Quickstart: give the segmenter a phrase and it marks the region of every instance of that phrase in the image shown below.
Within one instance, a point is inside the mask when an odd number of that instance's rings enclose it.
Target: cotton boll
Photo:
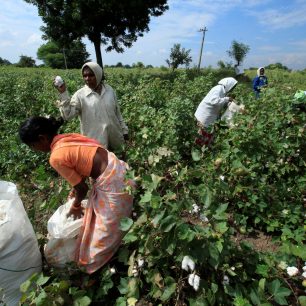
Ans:
[[[141,258],[139,259],[137,259],[138,267],[141,268],[144,264],[144,260]]]
[[[282,269],[280,270],[284,270],[288,267],[287,266],[286,262],[282,261],[278,264],[278,268]]]
[[[302,267],[304,268],[302,268],[305,273],[306,271],[306,265],[304,266]]]
[[[298,273],[299,272],[297,268],[293,266],[291,267],[287,267],[287,274],[292,277],[292,276],[296,276]]]
[[[222,285],[229,285],[229,277],[226,275],[224,275],[222,283],[224,284]]]
[[[184,256],[182,263],[182,269],[186,271],[189,271],[189,268],[191,272],[192,271],[195,269],[195,264],[193,260],[188,256]]]
[[[302,277],[306,279],[306,272],[303,272],[302,275]]]
[[[115,274],[116,272],[115,268],[111,267],[113,268],[110,268],[110,272],[111,274]]]
[[[194,282],[195,274],[190,274],[188,278],[188,281],[189,285],[193,287],[194,286]]]
[[[193,288],[196,290],[194,291],[198,291],[200,283],[200,277],[198,275],[194,275],[194,277]]]

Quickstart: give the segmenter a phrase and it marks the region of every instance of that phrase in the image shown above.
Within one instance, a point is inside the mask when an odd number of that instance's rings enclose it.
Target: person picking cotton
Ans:
[[[228,96],[228,93],[234,89],[238,82],[237,80],[231,77],[226,77],[228,78],[221,79],[216,86],[213,87],[204,98],[198,106],[195,115],[197,121],[197,125],[199,126],[198,136],[195,141],[195,143],[201,146],[210,146],[213,141],[213,125],[218,118],[219,120],[222,110],[228,106],[229,102],[233,101],[232,97]]]

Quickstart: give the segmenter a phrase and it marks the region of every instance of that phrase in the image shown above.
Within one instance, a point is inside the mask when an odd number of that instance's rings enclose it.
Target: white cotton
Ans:
[[[194,204],[192,205],[193,209],[193,211],[192,209],[193,213],[198,213],[200,211],[200,207],[196,204]]]
[[[138,270],[135,268],[133,268],[132,273],[134,277],[137,277],[138,275]]]
[[[189,268],[191,272],[192,271],[195,269],[195,264],[193,260],[188,256],[184,256],[182,263],[182,269],[186,271],[189,271]]]
[[[223,280],[222,284],[223,282],[223,285],[229,285],[229,277],[226,275],[224,275]]]
[[[207,217],[203,214],[200,214],[200,220],[203,222],[208,222],[209,221]]]
[[[194,291],[198,291],[200,283],[200,277],[198,275],[194,275],[194,277],[193,288],[196,290]]]
[[[306,265],[304,266],[302,267],[304,268],[302,268],[305,273],[306,271]]]
[[[223,181],[224,181],[225,177],[222,175],[221,174],[219,178]]]
[[[110,268],[110,272],[111,274],[115,274],[116,272],[115,268]]]
[[[306,271],[302,273],[302,277],[306,279]]]
[[[189,275],[188,280],[189,285],[193,287],[194,286],[194,282],[195,274],[193,274],[193,273]]]
[[[141,257],[140,259],[137,259],[138,267],[142,267],[144,265],[144,261]]]
[[[293,267],[287,267],[287,274],[292,277],[292,276],[296,276],[297,275],[299,271],[296,267],[292,266]]]

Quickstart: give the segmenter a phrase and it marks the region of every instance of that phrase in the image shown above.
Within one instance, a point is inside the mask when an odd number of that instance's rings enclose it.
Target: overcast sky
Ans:
[[[129,64],[135,63],[140,61],[147,65],[159,66],[166,65],[165,61],[169,56],[170,50],[176,42],[186,49],[190,49],[194,65],[198,65],[202,34],[200,28],[207,27],[202,58],[202,67],[210,65],[215,67],[219,60],[230,61],[226,51],[230,48],[231,42],[236,40],[250,46],[250,51],[243,64],[243,68],[263,66],[276,62],[280,62],[292,69],[306,69],[306,0],[184,0],[168,0],[169,10],[161,17],[152,18],[150,25],[150,32],[144,34],[132,47],[121,54],[115,52],[107,53],[102,49],[103,63],[109,65],[118,63]],[[18,62],[20,55],[27,55],[36,59],[37,48],[45,42],[41,38],[42,33],[39,28],[43,23],[38,15],[36,7],[21,0],[0,0],[0,57],[13,63]],[[82,41],[86,44],[91,59],[95,61],[95,55],[93,46],[86,38]]]

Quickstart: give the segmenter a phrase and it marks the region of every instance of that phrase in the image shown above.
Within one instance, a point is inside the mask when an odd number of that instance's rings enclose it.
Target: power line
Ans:
[[[199,32],[203,32],[202,39],[201,48],[200,53],[198,66],[198,70],[200,70],[202,55],[203,48],[205,36],[205,32],[208,31],[206,27],[203,28],[205,29],[201,28],[199,31]]]

